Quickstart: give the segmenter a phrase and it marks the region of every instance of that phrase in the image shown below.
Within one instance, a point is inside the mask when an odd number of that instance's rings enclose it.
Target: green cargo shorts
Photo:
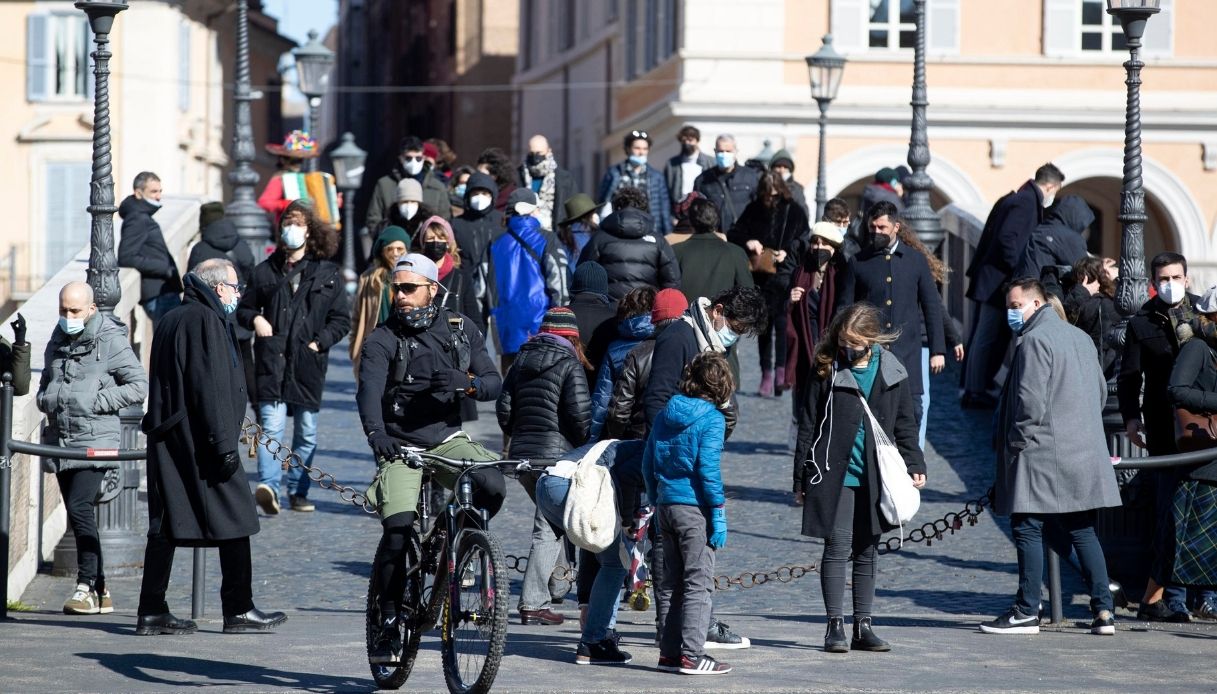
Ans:
[[[417,512],[423,474],[423,470],[409,467],[401,457],[391,460],[379,459],[377,476],[367,490],[366,495],[382,520],[396,514],[406,512]],[[453,459],[477,461],[499,460],[499,456],[472,440],[463,431],[459,431],[426,452]],[[460,470],[433,463],[429,467],[433,479],[447,489],[452,489]]]

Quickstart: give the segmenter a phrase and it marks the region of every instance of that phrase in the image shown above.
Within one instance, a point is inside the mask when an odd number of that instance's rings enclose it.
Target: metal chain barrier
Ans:
[[[992,502],[991,489],[984,495],[966,503],[963,509],[958,512],[949,512],[942,518],[934,520],[910,531],[904,538],[892,537],[879,543],[878,552],[881,555],[900,550],[904,543],[918,544],[923,543],[928,547],[936,540],[942,540],[944,532],[951,535],[962,529],[965,523],[970,526],[976,526],[979,517]]]
[[[304,471],[312,482],[316,483],[319,487],[336,491],[343,500],[361,508],[367,513],[375,515],[375,511],[365,494],[352,487],[341,484],[333,475],[318,468],[305,465],[299,457],[288,446],[266,434],[260,425],[246,417],[242,427],[242,438],[248,443],[251,457],[255,454],[257,446],[262,446],[286,469],[294,467]]]

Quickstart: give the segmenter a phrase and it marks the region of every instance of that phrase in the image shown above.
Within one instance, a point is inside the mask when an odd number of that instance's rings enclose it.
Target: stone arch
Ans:
[[[829,197],[833,197],[860,179],[870,180],[879,169],[905,163],[907,158],[907,145],[885,144],[858,149],[828,162],[826,187]],[[983,196],[966,172],[947,159],[933,155],[927,171],[939,191],[952,202],[982,217],[987,213],[987,204]]]

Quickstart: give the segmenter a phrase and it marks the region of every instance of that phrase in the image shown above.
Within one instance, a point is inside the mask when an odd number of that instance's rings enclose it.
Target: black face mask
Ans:
[[[841,356],[846,365],[851,366],[855,364],[870,352],[870,348],[855,348],[846,346],[842,346],[841,351]]]
[[[698,151],[698,145],[694,143],[682,143],[682,151],[685,156],[690,156],[694,154]]]
[[[892,245],[892,238],[884,234],[871,232],[870,239],[871,249],[875,252],[884,251]]]
[[[532,168],[540,166],[545,160],[545,155],[537,153],[529,153],[526,157],[525,162],[528,167]]]
[[[818,269],[822,269],[828,264],[831,259],[833,254],[831,250],[820,248],[812,249],[812,263],[814,268]]]
[[[448,243],[444,241],[428,241],[423,243],[422,247],[423,255],[435,262],[439,262],[448,251]]]

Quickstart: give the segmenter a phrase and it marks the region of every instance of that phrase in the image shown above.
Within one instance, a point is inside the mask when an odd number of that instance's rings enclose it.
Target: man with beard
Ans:
[[[518,169],[519,177],[518,186],[531,189],[537,197],[538,203],[535,214],[544,229],[553,231],[567,200],[577,191],[573,175],[568,171],[558,167],[546,136],[538,134],[529,139],[529,152],[524,162]]]
[[[704,171],[711,169],[715,164],[714,158],[700,150],[699,145],[701,132],[693,125],[685,125],[679,130],[677,138],[681,146],[681,152],[668,160],[664,170],[664,174],[668,189],[671,206],[675,208],[693,190],[696,179]]]

